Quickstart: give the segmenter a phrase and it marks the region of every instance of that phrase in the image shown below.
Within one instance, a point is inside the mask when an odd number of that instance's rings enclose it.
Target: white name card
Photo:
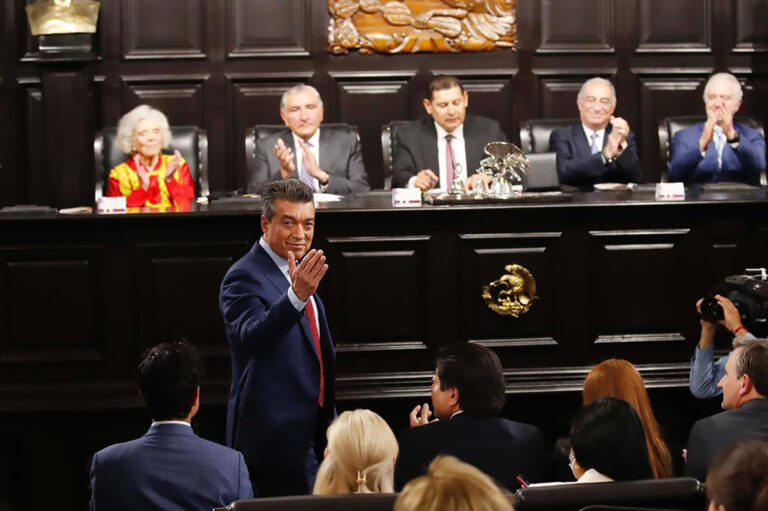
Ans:
[[[669,183],[656,183],[655,196],[656,200],[681,200],[685,198],[685,193],[684,184],[681,182],[673,182]]]
[[[99,197],[97,204],[97,211],[100,213],[122,213],[126,212],[126,197],[122,196],[118,197]]]
[[[421,190],[417,188],[396,188],[392,190],[392,203],[393,207],[406,207],[421,206],[422,202],[421,195]]]

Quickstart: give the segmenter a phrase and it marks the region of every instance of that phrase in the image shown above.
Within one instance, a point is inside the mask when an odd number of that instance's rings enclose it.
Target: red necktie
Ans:
[[[445,192],[451,192],[453,184],[455,167],[455,157],[451,142],[454,137],[455,136],[449,133],[445,136],[446,142],[446,175]]]
[[[310,297],[305,306],[305,310],[307,318],[319,361],[320,367],[320,379],[318,403],[322,408],[324,401],[324,371],[321,347],[319,334],[315,317],[316,317],[312,299]]]

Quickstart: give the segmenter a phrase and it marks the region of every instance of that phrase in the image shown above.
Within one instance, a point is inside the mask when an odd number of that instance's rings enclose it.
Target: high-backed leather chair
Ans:
[[[520,123],[520,132],[521,148],[527,155],[537,155],[529,158],[531,165],[531,174],[529,178],[529,189],[551,189],[559,187],[559,178],[557,174],[556,153],[550,151],[549,140],[551,134],[555,129],[566,128],[579,121],[577,119],[531,119]],[[532,186],[533,183],[541,183],[541,186]]]
[[[675,134],[679,131],[690,127],[700,122],[704,122],[707,117],[700,115],[695,116],[675,116],[662,119],[658,124],[658,133],[660,156],[659,161],[665,163],[662,172],[661,181],[666,182],[668,178],[670,160],[671,154],[670,152],[671,142]],[[757,130],[765,137],[765,132],[762,122],[749,118],[738,117],[733,120],[736,123],[744,124]],[[767,182],[765,169],[761,172],[760,181],[761,185],[765,186]]]
[[[705,502],[704,485],[694,478],[670,478],[660,479],[582,484],[566,484],[547,486],[534,486],[517,490],[515,507],[517,511],[537,510],[560,511],[576,511],[588,505],[612,505],[637,506],[686,510],[703,509]]]
[[[197,198],[207,196],[209,192],[207,175],[208,159],[208,148],[206,131],[195,126],[171,126],[172,138],[169,150],[164,150],[164,154],[178,149],[188,164],[192,178],[195,183],[195,190]],[[95,201],[107,193],[109,173],[114,167],[128,159],[128,155],[122,152],[117,143],[117,128],[111,127],[96,133],[94,141],[95,171]]]
[[[381,126],[381,137],[382,155],[384,178],[384,189],[392,189],[393,165],[396,146],[395,138],[398,128],[412,121],[400,120],[395,120]]]
[[[250,183],[251,179],[256,170],[256,157],[255,153],[257,140],[273,135],[286,129],[288,127],[283,124],[259,124],[246,130],[245,137],[245,149],[247,176],[246,177],[246,183]],[[359,130],[358,126],[344,123],[324,123],[320,126],[322,130],[339,130],[354,133],[359,141]]]
[[[214,511],[340,511],[391,511],[397,498],[398,494],[372,494],[328,495],[313,495],[263,498],[237,501],[223,508],[215,508]]]

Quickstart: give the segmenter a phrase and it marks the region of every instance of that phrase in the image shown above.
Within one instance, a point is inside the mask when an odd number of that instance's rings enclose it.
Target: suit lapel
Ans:
[[[424,154],[426,166],[425,168],[431,169],[435,174],[439,176],[439,161],[437,145],[437,132],[435,127],[433,118],[430,116],[425,119],[422,132],[423,132],[422,149],[424,150]],[[418,172],[424,169],[416,169],[417,173]]]
[[[572,135],[576,145],[578,152],[578,156],[587,156],[591,155],[591,149],[582,125],[581,123],[577,123],[572,126]]]
[[[330,169],[327,163],[334,160],[330,156],[329,152],[333,150],[334,145],[329,142],[332,137],[332,131],[320,128],[318,153],[319,157],[318,162],[319,167],[330,174]]]
[[[476,131],[474,129],[474,118],[468,114],[465,118],[463,131],[467,169],[466,169],[466,175],[468,176],[475,173],[484,154],[484,143],[478,139]]]

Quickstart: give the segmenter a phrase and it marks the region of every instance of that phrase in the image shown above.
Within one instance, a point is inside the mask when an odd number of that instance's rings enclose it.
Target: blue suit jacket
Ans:
[[[740,133],[740,140],[736,150],[726,143],[722,156],[722,167],[718,168],[716,147],[714,141],[710,142],[703,158],[699,150],[699,140],[703,131],[704,121],[691,127],[677,132],[673,138],[670,150],[671,156],[669,174],[669,181],[683,181],[687,183],[700,183],[726,181],[743,182],[759,186],[760,172],[766,167],[766,144],[759,131],[741,124],[735,124],[734,128]]]
[[[334,415],[334,391],[335,353],[322,302],[316,295],[325,379],[324,408],[318,406],[320,372],[319,362],[305,313],[295,310],[288,297],[289,282],[257,241],[250,251],[232,266],[223,279],[220,295],[220,307],[224,320],[227,338],[231,351],[232,379],[227,411],[226,444],[243,453],[250,470],[255,493],[259,495],[270,494],[269,488],[260,488],[257,473],[284,470],[296,473],[305,473],[307,454],[313,441],[322,442],[327,426]],[[294,488],[295,493],[308,493],[311,488]]]
[[[151,427],[143,437],[125,443],[115,444],[96,453],[93,459],[91,473],[92,498],[90,510],[205,510],[225,506],[235,500],[251,498],[253,494],[246,466],[242,454],[223,446],[197,437],[190,426],[176,424],[162,424]]]
[[[581,123],[575,123],[569,127],[554,130],[550,136],[550,151],[556,152],[557,170],[561,184],[584,188],[591,188],[593,184],[601,182],[619,182],[624,183],[639,182],[641,178],[641,170],[638,158],[634,135],[631,131],[626,139],[628,146],[612,163],[604,164],[600,153],[592,154],[589,143]],[[603,148],[607,142],[612,125],[608,124],[603,139]]]

